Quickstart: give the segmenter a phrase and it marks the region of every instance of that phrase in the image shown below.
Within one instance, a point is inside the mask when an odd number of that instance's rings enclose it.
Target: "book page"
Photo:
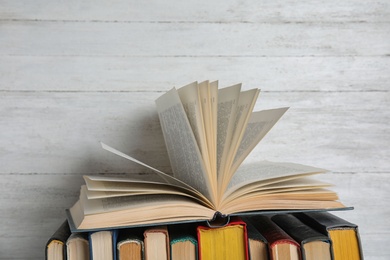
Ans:
[[[139,184],[146,183],[160,185],[167,185],[172,186],[172,188],[184,190],[189,194],[198,198],[202,199],[206,204],[210,205],[212,204],[208,198],[198,190],[184,182],[172,176],[167,174],[144,163],[109,146],[103,143],[101,143],[103,149],[104,149],[122,157],[145,167],[154,171],[153,173],[141,174],[127,174],[119,176],[101,176],[103,175],[84,176],[85,181],[96,182],[115,182],[132,183],[133,187]]]
[[[128,182],[152,182],[157,183],[170,184],[176,186],[186,187],[186,188],[191,190],[196,191],[196,190],[188,184],[172,176],[167,174],[144,163],[136,159],[113,148],[103,143],[101,143],[103,149],[136,163],[149,169],[154,171],[154,173],[145,174],[139,175],[141,174],[128,174],[120,176],[88,176],[88,178],[95,180],[104,180]]]
[[[177,90],[180,97],[181,102],[185,111],[193,133],[197,142],[207,174],[212,191],[215,192],[215,182],[211,167],[209,147],[207,137],[208,128],[210,127],[209,122],[205,119],[204,112],[207,116],[211,108],[203,106],[204,99],[209,100],[208,91],[201,91],[208,88],[208,80],[199,84],[195,82],[180,88]],[[214,198],[217,194],[213,194]]]
[[[260,91],[259,89],[251,89],[253,90],[244,91],[240,92],[239,98],[235,114],[235,116],[231,131],[233,132],[226,158],[221,166],[221,172],[222,178],[220,179],[221,183],[222,191],[227,186],[230,179],[231,178],[230,169],[237,150],[240,144],[246,128],[248,121],[250,117]]]
[[[216,156],[217,150],[216,146],[217,134],[217,111],[218,89],[218,82],[211,82],[205,81],[198,85],[203,116],[206,141],[208,152],[208,158],[206,162],[210,165],[208,167],[210,178],[211,183],[212,182],[213,189],[216,193],[217,189],[217,167]]]
[[[178,93],[174,87],[156,100],[157,109],[164,138],[172,168],[174,177],[184,182],[193,187],[203,194],[212,201],[216,199],[212,197],[212,193],[206,170],[202,158],[200,151],[183,107]]]
[[[183,186],[179,183],[176,185],[172,183],[141,180],[141,181],[136,180],[125,177],[118,178],[114,177],[106,176],[99,176],[96,179],[95,176],[83,176],[88,189],[88,190],[103,191],[128,191],[151,190],[151,189],[158,190],[168,190],[168,189],[177,191],[180,190],[184,190],[190,192],[194,189],[189,189],[185,186]]]
[[[98,191],[88,189],[87,192],[87,196],[89,200],[98,199],[117,197],[137,196],[142,195],[171,194],[182,195],[186,197],[192,197],[186,193],[182,193],[174,191],[170,189],[165,190],[161,189],[150,189],[148,190],[144,189],[128,191],[106,191],[96,190]]]
[[[226,191],[226,194],[229,194],[243,186],[255,183],[256,182],[258,186],[261,181],[263,185],[268,185],[273,183],[285,181],[293,178],[302,177],[315,174],[326,172],[326,170],[319,168],[299,164],[291,163],[284,163],[264,161],[261,161],[252,163],[248,164],[244,164],[239,167],[236,173],[232,178]]]
[[[188,186],[188,185],[179,180],[175,179],[174,177],[167,174],[162,174],[158,172],[148,172],[146,173],[128,173],[117,175],[84,175],[83,177],[85,180],[102,181],[102,182],[107,181],[126,182],[131,183],[129,182],[136,183],[150,183],[166,185],[170,184],[174,186]]]
[[[186,197],[168,194],[166,195],[152,195],[152,194],[136,196],[120,197],[107,198],[99,199],[88,200],[86,187],[82,186],[80,193],[80,201],[82,206],[84,210],[85,215],[91,214],[104,213],[122,210],[130,210],[141,211],[143,207],[156,208],[160,207],[164,205],[171,205],[172,209],[181,205],[181,203],[185,203],[192,204],[196,207],[205,207],[197,202],[191,199]]]
[[[95,176],[83,176],[88,190],[87,194],[89,199],[96,198],[112,197],[127,196],[131,196],[145,194],[174,194],[193,198],[199,201],[203,204],[206,204],[212,207],[211,202],[203,195],[195,190],[186,187],[179,184],[175,185],[171,183],[148,182],[144,180],[140,181],[136,181],[133,179],[125,178],[119,178],[107,176],[98,176],[96,179]]]
[[[195,199],[197,198],[193,197],[186,193],[177,192],[170,189],[162,190],[164,189],[150,189],[148,190],[144,189],[140,190],[124,191],[101,191],[89,190],[88,188],[87,193],[88,200],[99,199],[118,197],[138,196],[141,195],[154,195],[161,194],[163,195],[168,194],[179,195]]]
[[[90,189],[87,183],[87,190],[86,192],[88,200],[99,199],[111,198],[118,197],[127,197],[145,195],[176,195],[190,198],[195,200],[199,202],[199,204],[205,205],[213,209],[213,205],[195,194],[187,192],[186,190],[173,189],[169,186],[155,185],[145,184],[137,185],[137,187],[129,186],[129,183],[113,182],[104,182],[104,188]]]
[[[243,196],[248,196],[257,195],[255,196],[270,194],[279,194],[283,192],[300,191],[326,188],[331,186],[331,184],[307,177],[307,176],[312,174],[305,174],[301,175],[293,175],[293,176],[271,179],[265,182],[263,181],[254,182],[246,185],[239,185],[231,189],[230,188],[226,194],[225,192],[223,199],[224,203],[231,202],[238,198],[243,199]]]
[[[246,127],[244,135],[238,148],[230,171],[232,177],[237,169],[248,155],[279,120],[282,116],[289,108],[279,108],[277,109],[273,109],[253,112]]]
[[[238,102],[241,88],[241,84],[237,84],[230,87],[224,88],[218,90],[218,101],[217,124],[217,171],[218,183],[222,179],[222,175],[221,166],[223,166],[226,160],[226,157],[229,151],[230,143],[233,133],[233,125],[235,118],[236,113],[236,109]]]
[[[206,163],[209,159],[208,149],[206,137],[205,128],[202,112],[202,107],[199,90],[198,84],[199,83],[195,82],[188,85],[182,87],[177,90],[182,104],[185,111],[193,133],[197,142],[199,148],[204,162],[206,167],[210,164]]]
[[[209,148],[211,156],[210,159],[211,162],[215,172],[215,178],[217,178],[217,132],[218,110],[218,81],[215,81],[210,83],[210,89],[209,87],[210,93],[210,105],[212,113],[211,114],[211,118],[210,120],[212,125],[211,129],[214,131],[211,134],[207,133],[207,137],[210,141],[210,145],[212,145],[212,148]]]

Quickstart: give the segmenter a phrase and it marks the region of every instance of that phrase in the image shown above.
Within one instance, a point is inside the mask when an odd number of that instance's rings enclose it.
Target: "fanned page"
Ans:
[[[233,134],[233,124],[235,119],[237,107],[238,102],[241,89],[241,84],[237,84],[226,88],[223,88],[218,90],[217,132],[217,172],[218,182],[220,185],[220,180],[222,180],[222,175],[223,171],[222,167],[226,162],[226,158],[228,154]]]
[[[203,204],[207,205],[211,208],[214,208],[214,204],[212,204],[208,198],[202,193],[193,187],[182,181],[148,165],[136,159],[113,148],[101,142],[102,148],[112,153],[120,156],[126,159],[136,163],[149,169],[154,171],[154,174],[140,175],[135,174],[122,176],[123,177],[117,176],[116,177],[110,176],[84,176],[86,183],[90,186],[99,187],[98,189],[100,191],[102,186],[107,186],[109,182],[117,182],[116,184],[112,183],[110,185],[127,185],[124,183],[129,183],[128,191],[139,188],[146,185],[146,184],[160,186],[170,186],[172,194],[175,190],[178,195],[182,191],[186,192],[188,197],[192,197],[198,200]],[[160,194],[164,194],[164,192],[160,189]],[[118,182],[122,182],[124,184],[118,184]]]
[[[202,157],[194,135],[177,91],[174,87],[156,100],[157,109],[163,134],[165,141],[174,176],[176,178],[188,184],[196,189],[213,202],[215,202],[213,195],[212,189]]]
[[[202,109],[199,90],[197,81],[178,89],[177,91],[191,127],[193,133],[200,151],[207,171],[210,171],[209,167],[210,167],[209,159],[210,157],[208,149],[207,141],[206,137],[205,126],[202,113]]]
[[[237,150],[240,144],[246,128],[249,119],[255,104],[260,91],[259,89],[251,89],[253,90],[242,91],[239,96],[237,105],[234,117],[233,123],[228,126],[232,128],[227,131],[233,132],[226,156],[223,160],[225,162],[221,166],[221,177],[223,177],[219,179],[220,188],[219,186],[220,195],[222,195],[225,187],[226,187],[231,177],[231,173],[230,169]]]
[[[210,159],[213,152],[209,150],[209,145],[207,136],[210,135],[211,130],[208,128],[212,127],[210,120],[210,115],[209,115],[211,107],[205,103],[204,99],[208,100],[210,99],[208,90],[209,86],[208,80],[199,84],[195,82],[185,86],[177,90],[182,104],[193,133],[197,142],[202,158],[209,182],[211,187],[212,195],[215,199],[216,195],[216,182],[215,171]]]
[[[338,201],[338,197],[335,192],[325,189],[330,184],[307,178],[307,176],[323,173],[327,170],[319,168],[293,163],[284,163],[264,161],[254,163],[246,164],[241,166],[231,180],[226,192],[218,208],[222,212],[229,214],[241,211],[254,211],[260,209],[264,210],[269,209],[291,209],[320,208],[341,208],[345,206]]]
[[[212,169],[214,173],[214,177],[217,181],[217,130],[218,108],[218,81],[214,81],[209,84],[209,95],[210,117],[209,121],[211,126],[209,127],[210,131],[210,133],[206,132],[207,134],[207,139],[210,147],[209,150],[211,154],[211,156],[210,160],[212,164]]]
[[[236,152],[230,172],[230,176],[233,176],[236,171],[243,161],[256,146],[278,121],[289,108],[279,108],[277,109],[273,109],[254,112],[252,113],[248,123],[243,137],[239,147]]]
[[[217,111],[218,89],[218,82],[213,82],[205,81],[197,85],[200,96],[202,116],[203,116],[203,123],[205,132],[205,136],[208,149],[208,153],[209,157],[207,161],[205,161],[209,164],[208,171],[209,169],[208,175],[209,175],[213,190],[215,192],[214,196],[216,196],[217,188],[217,167],[216,156],[217,150],[216,146],[217,132]]]
[[[310,175],[318,174],[326,172],[325,169],[293,163],[277,162],[264,161],[260,161],[242,165],[237,171],[235,175],[232,178],[230,182],[224,197],[226,199],[237,190],[247,188],[253,190],[259,187],[282,182],[293,179],[300,178]]]
[[[87,187],[87,195],[88,199],[115,197],[126,196],[132,196],[154,194],[173,194],[193,198],[201,203],[212,207],[211,203],[200,193],[179,184],[175,185],[171,183],[156,182],[154,181],[149,182],[144,180],[140,181],[136,179],[127,176],[119,178],[99,176],[83,176]],[[146,175],[142,175],[143,178]]]

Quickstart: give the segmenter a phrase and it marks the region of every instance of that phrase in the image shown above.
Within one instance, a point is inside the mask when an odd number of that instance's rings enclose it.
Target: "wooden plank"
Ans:
[[[267,158],[271,160],[283,160],[300,162],[305,164],[316,165],[337,172],[388,172],[389,166],[389,142],[390,138],[387,124],[390,114],[385,104],[390,102],[390,96],[388,92],[378,93],[359,92],[355,93],[321,93],[287,93],[283,95],[279,93],[264,93],[263,97],[256,107],[258,109],[269,108],[272,103],[278,106],[288,105],[290,109],[278,124],[252,153],[255,158]],[[269,99],[270,103],[262,105],[265,99]]]
[[[104,165],[108,162],[114,172],[126,171],[132,165],[127,161],[113,156],[101,148],[99,142],[103,141],[113,145],[122,144],[120,148],[131,147],[132,154],[146,156],[163,169],[167,166],[165,148],[154,103],[155,94],[147,93],[113,93],[45,93],[34,92],[30,93],[3,93],[3,102],[0,119],[3,132],[1,157],[5,161],[2,165],[2,173],[59,173],[63,172],[74,173],[94,173],[106,171]],[[116,168],[116,161],[120,167]],[[123,152],[129,152],[128,148]]]
[[[198,57],[209,56],[216,57],[289,56],[380,56],[389,54],[390,46],[389,36],[390,32],[388,23],[295,23],[279,24],[269,23],[265,24],[235,23],[189,23],[93,23],[42,21],[2,21],[0,32],[2,39],[0,43],[0,56],[14,55],[33,56],[108,56],[131,57],[172,57],[183,56]]]
[[[0,199],[2,206],[0,210],[0,234],[7,234],[0,237],[0,250],[2,259],[42,259],[44,245],[50,236],[65,218],[64,210],[69,207],[77,200],[79,189],[82,183],[81,176],[59,174],[51,175],[39,175],[9,175],[5,178],[0,178],[0,187],[3,195]],[[380,249],[383,242],[379,243],[381,237],[388,241],[390,225],[386,218],[378,218],[373,221],[371,216],[388,216],[390,212],[388,207],[390,183],[388,181],[388,174],[376,173],[362,174],[327,174],[320,178],[338,184],[333,189],[339,193],[342,200],[351,206],[355,206],[355,210],[337,213],[337,214],[359,225],[363,245],[366,254],[377,259],[390,256],[389,250]]]
[[[45,244],[48,239],[65,219],[65,209],[71,206],[78,198],[78,193],[80,186],[83,182],[81,176],[71,176],[70,175],[9,175],[5,178],[1,178],[0,187],[2,191],[2,195],[0,199],[0,234],[0,245],[1,259],[44,259],[44,252]]]
[[[0,65],[2,76],[0,83],[0,90],[13,91],[155,91],[166,90],[173,86],[183,85],[193,80],[218,79],[222,85],[230,85],[241,82],[247,87],[259,87],[266,91],[388,91],[390,79],[390,57],[264,57],[95,57],[80,56],[76,57],[3,56]]]
[[[169,171],[169,164],[155,107],[154,100],[163,93],[156,92],[3,92],[0,119],[2,137],[0,141],[0,154],[2,161],[1,174],[20,173],[30,174],[39,173],[61,173],[66,172],[71,174],[88,173],[140,171],[138,167],[124,159],[112,155],[100,148],[99,141],[107,143],[164,171]],[[388,123],[390,119],[389,105],[390,92],[265,92],[260,94],[256,110],[284,107],[292,107],[281,120],[247,158],[248,161],[262,159],[282,161],[293,161],[326,168],[336,172],[389,172],[388,159],[390,155]]]
[[[43,0],[39,0],[32,2],[27,0],[17,1],[7,0],[9,1],[1,1],[0,17],[3,19],[58,20],[102,21],[107,22],[139,21],[143,22],[158,21],[169,22],[173,21],[196,22],[289,22],[320,22],[327,21],[336,22],[341,21],[362,22],[366,21],[389,22],[390,7],[388,1],[384,0],[374,1],[353,0],[348,2],[333,0],[319,2],[307,0],[299,1],[284,1],[280,0],[270,1],[263,1],[249,0],[244,3],[238,0],[215,1],[197,0],[168,2],[155,0],[147,1],[118,1],[88,0],[81,3],[77,0],[48,2]]]

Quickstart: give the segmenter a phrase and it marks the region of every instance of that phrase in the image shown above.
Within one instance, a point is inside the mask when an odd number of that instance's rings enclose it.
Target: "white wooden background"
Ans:
[[[155,110],[154,99],[173,86],[181,86],[196,80],[219,80],[222,87],[241,82],[245,88],[260,87],[262,92],[256,109],[286,106],[292,107],[260,145],[253,152],[247,160],[263,159],[298,162],[331,169],[323,178],[336,184],[334,188],[346,204],[356,209],[338,214],[359,225],[366,259],[390,259],[390,147],[390,93],[390,2],[386,0],[356,0],[340,1],[296,0],[242,1],[238,0],[144,1],[95,1],[0,0],[0,190],[0,259],[43,259],[45,242],[65,218],[65,210],[77,200],[83,174],[137,172],[138,167],[100,149],[99,141],[103,141],[160,169],[170,171]]]

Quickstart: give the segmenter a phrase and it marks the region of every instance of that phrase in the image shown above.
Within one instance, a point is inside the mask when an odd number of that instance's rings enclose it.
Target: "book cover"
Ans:
[[[300,244],[301,251],[301,255],[303,260],[331,260],[333,256],[331,249],[331,241],[328,237],[305,224],[293,215],[291,214],[279,214],[271,217],[272,220],[285,231],[296,241]]]
[[[211,220],[218,211],[225,216],[255,211],[301,209],[323,209],[346,208],[338,199],[337,194],[327,188],[330,184],[319,181],[312,177],[327,171],[320,168],[292,163],[261,161],[242,164],[246,157],[286,112],[288,108],[284,107],[252,112],[260,92],[258,88],[243,90],[240,83],[226,88],[218,89],[218,83],[205,81],[200,83],[195,82],[178,89],[173,88],[161,96],[156,101],[157,111],[173,174],[165,173],[109,146],[102,143],[103,149],[145,167],[145,173],[116,176],[84,176],[85,184],[81,187],[79,200],[69,209],[69,217],[77,230],[100,229],[116,227],[157,224],[180,221],[194,221]]]
[[[45,251],[45,258],[48,260],[59,260],[66,259],[66,242],[71,233],[68,221],[64,221],[60,226],[53,234],[49,239],[46,244]]]
[[[360,238],[358,227],[356,224],[349,222],[344,219],[333,214],[329,212],[308,212],[304,213],[296,213],[295,215],[302,221],[306,224],[314,228],[322,233],[326,235],[331,239],[332,243],[331,247],[332,247],[334,258],[336,260],[356,260],[363,259],[363,253]]]
[[[229,260],[249,260],[248,247],[248,239],[246,227],[246,223],[239,218],[232,218],[230,222],[226,225],[221,227],[212,227],[204,225],[199,225],[197,229],[197,234],[199,249],[199,260],[213,260],[218,259]]]
[[[249,259],[254,260],[267,260],[269,259],[268,248],[268,242],[266,239],[260,232],[251,222],[248,218],[242,218],[245,223],[246,223],[247,227],[248,245],[248,249]]]

